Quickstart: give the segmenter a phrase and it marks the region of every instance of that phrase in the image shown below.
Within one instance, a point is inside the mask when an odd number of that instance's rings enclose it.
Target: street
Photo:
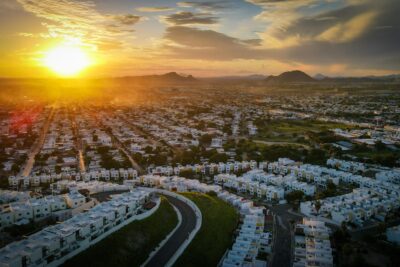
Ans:
[[[188,237],[191,232],[195,229],[196,225],[196,215],[192,208],[187,204],[182,201],[170,196],[165,196],[169,202],[178,209],[182,216],[182,221],[180,226],[150,260],[146,265],[146,267],[152,267],[165,266],[178,249],[180,248],[183,243]]]
[[[270,207],[270,209],[274,215],[274,234],[272,252],[272,256],[270,260],[270,266],[275,267],[290,267],[292,259],[292,227],[290,221],[293,220],[300,220],[303,218],[301,216],[295,215],[288,212],[291,206],[285,203],[284,205],[278,205]]]

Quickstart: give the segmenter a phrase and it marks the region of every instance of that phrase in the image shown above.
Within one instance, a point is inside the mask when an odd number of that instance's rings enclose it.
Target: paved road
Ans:
[[[270,261],[270,266],[275,267],[291,267],[292,247],[292,234],[290,220],[298,220],[303,217],[289,213],[290,205],[278,205],[270,208],[274,215],[274,228],[273,251],[273,255]]]
[[[70,115],[71,125],[75,139],[75,146],[78,152],[79,166],[80,171],[82,172],[86,172],[86,168],[84,160],[83,151],[83,144],[79,134],[79,131],[75,118],[76,115],[74,111],[73,115],[71,110],[70,113]]]
[[[139,174],[143,172],[143,170],[141,166],[133,159],[125,148],[122,142],[110,131],[106,130],[107,134],[111,137],[113,143],[116,147],[117,148],[121,150],[128,159],[130,162],[132,166]],[[97,124],[97,125],[103,129],[107,129],[106,125],[104,125],[101,119],[96,115],[95,111],[92,111],[92,116],[94,117]]]
[[[195,229],[196,225],[196,215],[194,211],[190,207],[190,206],[182,201],[170,196],[165,196],[171,204],[175,206],[178,209],[182,216],[182,220],[181,224],[178,228],[168,240],[157,252],[152,258],[145,266],[148,267],[154,267],[165,266],[170,259],[175,253],[178,249],[188,237],[191,232]]]
[[[35,157],[40,151],[45,141],[45,138],[47,134],[49,127],[55,112],[53,106],[52,108],[49,115],[46,120],[37,140],[35,142],[28,155],[28,159],[22,171],[22,176],[25,177],[29,176],[30,173],[33,167],[35,161]]]

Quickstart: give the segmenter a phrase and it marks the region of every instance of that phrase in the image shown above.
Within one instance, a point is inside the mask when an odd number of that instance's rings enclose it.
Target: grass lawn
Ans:
[[[351,126],[343,124],[331,122],[327,122],[312,120],[275,120],[271,121],[264,121],[258,124],[259,129],[258,130],[257,138],[259,138],[262,140],[272,141],[289,142],[297,142],[299,137],[303,136],[307,132],[317,132],[326,131],[330,129],[337,128],[345,129],[348,128],[352,128]]]
[[[239,215],[233,207],[216,197],[198,193],[183,193],[184,196],[189,198],[198,206],[202,213],[203,219],[201,228],[193,240],[182,255],[177,261],[174,266],[182,266],[186,267],[197,266],[216,266],[226,250],[233,242],[232,235],[238,224]]]
[[[95,245],[66,262],[63,266],[92,266],[101,267],[116,266],[120,267],[125,266],[138,266],[146,260],[149,254],[174,228],[178,222],[177,216],[174,210],[166,199],[162,199],[159,209],[151,216],[143,220],[133,222],[107,237]]]

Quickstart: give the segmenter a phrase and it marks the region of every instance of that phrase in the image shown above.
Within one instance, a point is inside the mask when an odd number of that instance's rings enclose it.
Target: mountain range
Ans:
[[[139,82],[152,83],[182,84],[202,82],[211,83],[245,83],[252,84],[257,83],[258,85],[263,84],[276,84],[299,83],[311,83],[315,84],[324,83],[371,83],[394,82],[400,82],[400,75],[375,76],[355,77],[329,77],[322,74],[317,74],[313,77],[302,71],[298,70],[294,70],[281,73],[282,74],[276,76],[272,75],[268,76],[259,74],[255,74],[246,76],[227,76],[203,78],[196,78],[190,75],[179,74],[175,72],[170,72],[165,74],[157,75],[134,76],[130,76],[119,78],[120,79],[130,80]]]
[[[141,82],[141,83],[145,82],[146,83],[169,83],[173,84],[178,83],[192,83],[198,81],[191,75],[187,75],[179,74],[175,72],[170,72],[168,73],[159,75],[155,75],[133,76],[128,76],[117,78],[115,79],[121,79],[127,81]]]

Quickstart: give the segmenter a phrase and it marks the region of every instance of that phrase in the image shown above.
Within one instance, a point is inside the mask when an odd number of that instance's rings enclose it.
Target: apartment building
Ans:
[[[313,267],[317,266],[322,267],[334,267],[333,262],[332,249],[329,237],[330,233],[330,229],[326,226],[324,222],[313,219],[303,218],[303,222],[301,224],[297,224],[295,229],[294,252],[293,267]]]
[[[14,242],[0,249],[0,266],[18,267],[31,266],[60,265],[71,255],[88,247],[112,232],[115,227],[132,218],[139,210],[142,204],[146,202],[149,196],[149,192],[139,191],[135,191],[119,195],[113,197],[111,201],[101,203],[87,212],[79,214],[60,224],[48,227],[20,241]]]
[[[240,266],[266,266],[266,262],[257,259],[257,256],[260,251],[265,251],[265,246],[268,246],[269,242],[269,236],[264,231],[264,215],[265,209],[261,207],[257,207],[253,206],[253,202],[222,190],[218,195],[218,197],[236,207],[240,212],[243,217],[242,223],[239,228],[238,234],[232,247],[226,254],[222,261],[221,266],[227,267]]]
[[[311,216],[316,215],[331,219],[331,222],[339,225],[343,222],[351,222],[361,226],[366,221],[373,217],[383,220],[386,214],[392,210],[400,207],[400,199],[398,193],[389,194],[386,192],[375,191],[367,188],[360,188],[358,189],[353,189],[352,193],[334,197],[331,197],[320,200],[319,210],[317,210],[316,202],[312,201],[302,202],[300,205],[301,212],[307,216]]]
[[[58,218],[65,218],[61,212],[62,211],[67,211],[67,209],[73,209],[81,206],[86,203],[85,197],[77,192],[72,192],[64,195],[48,196],[41,198],[32,198],[19,202],[14,202],[0,206],[0,228],[2,228],[16,224],[18,225],[27,224],[34,221],[38,221],[51,216],[55,216]]]

